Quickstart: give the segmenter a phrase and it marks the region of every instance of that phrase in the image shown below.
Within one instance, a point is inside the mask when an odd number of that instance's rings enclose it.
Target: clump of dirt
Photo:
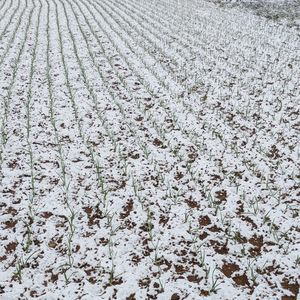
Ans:
[[[17,243],[15,242],[11,242],[5,246],[4,247],[6,251],[7,255],[9,253],[15,252],[17,247]]]
[[[83,209],[86,213],[88,218],[88,226],[91,227],[95,225],[99,225],[101,219],[105,218],[104,217],[102,213],[97,206],[96,208],[90,207],[83,207]]]
[[[128,156],[133,159],[139,159],[140,157],[139,153],[134,153],[136,154],[132,153],[128,153],[130,154]]]
[[[123,206],[123,211],[124,212],[120,213],[120,218],[123,219],[124,219],[129,216],[132,211],[133,211],[133,200],[131,199],[129,199],[126,204],[126,205]]]
[[[210,243],[215,251],[220,254],[228,254],[229,250],[227,246],[227,244],[222,244],[219,242],[214,240],[210,240]]]
[[[40,215],[41,217],[47,219],[51,217],[52,215],[53,217],[53,213],[51,212],[49,212],[45,211],[47,212],[42,212]]]
[[[216,197],[219,201],[218,200],[218,204],[221,204],[222,202],[226,202],[227,198],[227,191],[225,190],[221,190],[216,192]]]
[[[177,293],[174,293],[173,295],[172,293],[171,300],[180,300],[180,298],[178,294]]]
[[[185,200],[185,203],[187,203],[187,205],[191,208],[199,209],[200,207],[199,201],[198,203],[197,201],[192,199],[192,197],[189,197],[191,198]]]
[[[183,265],[175,265],[175,272],[178,274],[183,274],[187,271],[187,267]]]
[[[240,286],[250,286],[250,284],[248,278],[246,274],[242,274],[244,275],[238,275],[232,278],[235,283]]]
[[[171,217],[169,217],[165,215],[161,214],[159,218],[159,224],[166,225],[168,222],[170,218]]]
[[[18,222],[18,220],[15,220],[11,219],[9,220],[5,222],[4,221],[5,226],[4,229],[14,229],[16,225]]]
[[[285,277],[281,284],[283,288],[291,292],[294,295],[289,296],[285,295],[282,297],[282,300],[296,300],[298,299],[299,291],[299,287],[300,287],[298,282],[293,280],[292,281]]]
[[[48,243],[48,247],[54,249],[58,250],[60,248],[58,247],[62,245],[62,240],[63,240],[62,236],[54,236]]]
[[[141,257],[135,254],[133,254],[132,259],[131,259],[134,264],[137,265],[138,265],[138,263],[142,260]]]
[[[202,278],[197,275],[188,275],[187,278],[188,281],[191,282],[196,283],[200,283],[200,281],[204,278]]]
[[[259,236],[255,235],[253,237],[249,239],[249,243],[253,245],[255,247],[252,247],[249,251],[252,256],[257,256],[261,254],[261,250],[264,244],[263,236]]]
[[[199,220],[199,225],[203,227],[207,226],[211,224],[211,221],[209,217],[207,216],[202,216],[204,217],[200,217]]]
[[[178,181],[184,177],[184,174],[181,172],[177,172],[174,178]]]
[[[155,145],[157,147],[162,148],[166,148],[166,147],[163,143],[162,141],[157,138],[156,137],[153,141],[153,145]]]
[[[149,277],[145,277],[147,278],[140,279],[139,282],[139,286],[142,288],[148,288],[150,285],[151,281]]]
[[[233,273],[240,270],[240,268],[237,264],[233,263],[229,263],[225,262],[222,267],[221,270],[223,274],[227,277],[231,277]]]

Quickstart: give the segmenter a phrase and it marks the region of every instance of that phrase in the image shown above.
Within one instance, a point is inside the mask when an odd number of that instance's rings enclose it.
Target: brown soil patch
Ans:
[[[293,296],[287,296],[285,295],[280,299],[285,300],[297,300],[297,297],[299,293],[299,283],[289,281],[286,277],[281,284],[284,289],[289,290],[292,294],[293,292]]]
[[[201,283],[199,282],[203,279],[197,275],[188,275],[187,278],[189,282],[197,283]]]
[[[129,216],[129,215],[133,210],[133,201],[131,198],[130,201],[129,199],[124,207],[123,205],[123,208],[124,212],[120,213],[120,218],[123,219]]]
[[[239,270],[240,270],[240,268],[237,264],[233,263],[224,263],[221,269],[222,273],[227,277],[231,277],[233,273]]]
[[[180,298],[178,294],[176,293],[175,293],[171,296],[171,300],[180,300]]]
[[[199,225],[202,226],[207,226],[211,224],[211,221],[209,217],[207,216],[202,216],[204,217],[200,217],[199,220]]]
[[[17,243],[16,242],[13,242],[9,243],[9,244],[5,246],[6,252],[6,253],[10,253],[15,252],[17,245]]]
[[[224,202],[226,202],[227,198],[227,191],[223,190],[218,191],[216,193],[216,197],[219,201],[219,203]]]
[[[235,283],[240,286],[248,286],[250,285],[248,280],[248,276],[247,278],[246,274],[242,275],[238,275],[232,278]]]
[[[253,237],[249,239],[249,243],[256,247],[254,247],[249,250],[251,255],[253,256],[257,256],[261,254],[261,249],[264,244],[263,237],[261,236],[254,235]]]

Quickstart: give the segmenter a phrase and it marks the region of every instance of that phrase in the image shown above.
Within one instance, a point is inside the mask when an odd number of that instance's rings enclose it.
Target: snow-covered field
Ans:
[[[249,10],[258,15],[263,16],[267,18],[275,20],[280,23],[282,23],[290,27],[296,27],[300,30],[300,0],[207,0],[221,6],[232,7],[238,7],[245,10]]]
[[[300,189],[300,102],[300,35],[298,29],[240,8],[233,8],[199,0],[0,0],[0,127],[0,299],[151,299],[296,299],[299,292],[300,242],[299,213]]]

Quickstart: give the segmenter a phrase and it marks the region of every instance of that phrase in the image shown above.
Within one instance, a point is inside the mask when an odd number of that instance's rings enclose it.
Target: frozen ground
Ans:
[[[298,29],[237,7],[232,8],[198,0],[1,0],[0,5],[0,176],[0,298],[5,300],[26,299],[211,299],[296,299],[299,292],[300,240],[299,216],[300,182],[299,114],[300,40]]]

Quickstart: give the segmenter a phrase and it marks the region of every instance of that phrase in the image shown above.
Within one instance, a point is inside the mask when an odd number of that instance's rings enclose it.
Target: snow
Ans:
[[[205,299],[296,299],[299,292],[300,237],[299,232],[299,163],[299,78],[299,29],[283,18],[273,19],[239,5],[223,5],[200,0],[153,0],[149,1],[121,0],[29,0],[0,2],[0,227],[0,299],[9,299]],[[293,20],[299,22],[296,12]]]

